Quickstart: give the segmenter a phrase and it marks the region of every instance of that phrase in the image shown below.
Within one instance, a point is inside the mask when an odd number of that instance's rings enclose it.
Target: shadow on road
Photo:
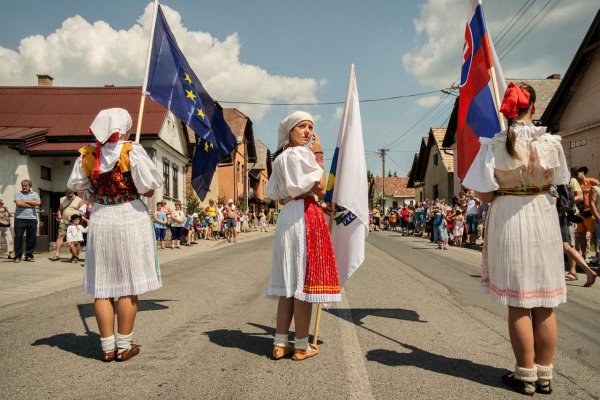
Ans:
[[[86,319],[90,317],[94,317],[93,303],[87,303],[83,304],[78,304],[77,308],[85,330],[84,335],[78,335],[74,333],[63,333],[48,337],[35,340],[31,345],[34,346],[46,345],[52,347],[57,347],[62,350],[87,358],[97,358],[101,355],[100,344],[100,337],[98,333],[91,331],[87,323]],[[170,307],[158,303],[172,301],[158,299],[156,300],[138,300],[138,312],[158,310],[163,310]]]
[[[32,343],[32,346],[46,345],[51,347],[55,347],[82,357],[95,359],[101,356],[100,341],[99,333],[91,332],[87,332],[86,334],[80,335],[73,333],[64,333],[45,338],[38,339]]]
[[[203,333],[209,337],[209,341],[220,346],[230,348],[236,348],[257,355],[270,358],[273,347],[273,340],[275,333],[275,328],[254,323],[248,323],[248,325],[261,329],[263,332],[255,332],[251,333],[243,332],[239,329],[220,329]],[[309,334],[309,342],[312,343],[313,337]],[[290,341],[293,337],[294,333],[290,331]],[[323,344],[319,339],[318,344]]]
[[[364,325],[363,319],[368,316],[373,316],[408,321],[426,323],[427,321],[420,320],[419,314],[413,310],[402,309],[398,308],[359,308],[343,309],[338,308],[325,310],[325,311],[331,314],[358,325]]]
[[[230,348],[236,348],[254,354],[265,357],[269,357],[272,351],[273,339],[275,332],[274,328],[252,323],[247,323],[263,331],[250,333],[243,332],[239,329],[221,329],[205,332],[203,334],[208,336],[211,342],[220,346]]]
[[[452,358],[428,352],[410,345],[401,343],[399,344],[412,352],[405,353],[384,349],[375,349],[367,352],[366,357],[369,361],[374,361],[389,366],[411,366],[438,373],[468,380],[485,385],[493,387],[502,387],[500,377],[509,371],[504,369],[476,363],[469,360],[463,359]]]

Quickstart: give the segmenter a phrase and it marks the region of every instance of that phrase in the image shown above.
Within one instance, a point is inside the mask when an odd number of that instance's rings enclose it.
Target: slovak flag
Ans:
[[[463,50],[463,62],[461,74],[457,132],[457,171],[459,178],[463,180],[479,149],[479,138],[484,137],[491,138],[501,130],[498,111],[506,89],[506,83],[494,48],[486,26],[482,3],[477,0],[469,0],[469,9],[465,33],[465,38]],[[497,104],[494,98],[494,91],[490,68],[494,66],[499,95]]]

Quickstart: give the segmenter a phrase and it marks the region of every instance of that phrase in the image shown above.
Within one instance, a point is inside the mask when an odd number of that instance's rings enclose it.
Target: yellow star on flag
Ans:
[[[196,95],[194,95],[194,93],[190,90],[186,90],[187,95],[186,97],[191,99],[195,101]]]
[[[209,143],[207,142],[205,142],[205,152],[208,152],[209,150]],[[211,146],[212,148],[212,145]]]
[[[185,74],[184,80],[188,82],[191,86],[192,82],[190,76],[186,73]]]
[[[213,149],[214,147],[212,141],[210,144],[210,148]]]
[[[197,108],[197,110],[198,116],[202,117],[204,120],[205,115],[202,109]]]

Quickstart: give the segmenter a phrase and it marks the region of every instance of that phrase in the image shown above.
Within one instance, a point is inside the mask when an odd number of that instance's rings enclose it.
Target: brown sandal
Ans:
[[[54,255],[54,256],[49,258],[50,261],[58,261],[60,260],[60,256],[58,256]]]
[[[591,280],[588,279],[584,285],[582,286],[585,287],[590,287],[594,284],[596,280],[597,274],[594,274]]]
[[[139,353],[140,351],[139,346],[135,344],[131,344],[130,348],[122,352],[118,353],[116,357],[116,361],[125,361],[133,357]]]
[[[104,362],[110,362],[116,359],[116,351],[111,351],[109,352],[104,352],[103,358],[101,360]]]
[[[290,345],[288,344],[284,347],[275,345],[273,348],[272,355],[273,359],[277,360],[285,357],[293,353],[295,349]]]

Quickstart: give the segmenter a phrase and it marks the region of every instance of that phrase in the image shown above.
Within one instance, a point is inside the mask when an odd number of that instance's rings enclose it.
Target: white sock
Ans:
[[[307,351],[305,350],[310,350],[311,348],[308,342],[308,337],[301,339],[299,339],[295,337],[294,340],[294,345],[295,349],[300,350]]]
[[[100,338],[103,352],[110,352],[115,350],[116,348],[115,336],[113,334],[112,336],[105,338]]]
[[[553,365],[548,366],[544,366],[536,364],[537,370],[537,376],[538,380],[549,381],[553,379]]]
[[[274,342],[274,346],[284,347],[288,345],[289,343],[287,334],[277,334],[276,332]]]
[[[116,338],[116,343],[118,351],[118,353],[122,353],[123,351],[128,350],[131,346],[132,342],[132,338],[133,332],[129,333],[131,334],[125,335],[124,335],[117,333]]]
[[[520,367],[519,366],[515,364],[515,368],[514,377],[519,380],[526,382],[530,382],[531,383],[536,382],[537,378],[537,369],[534,365],[534,368],[529,369]]]

